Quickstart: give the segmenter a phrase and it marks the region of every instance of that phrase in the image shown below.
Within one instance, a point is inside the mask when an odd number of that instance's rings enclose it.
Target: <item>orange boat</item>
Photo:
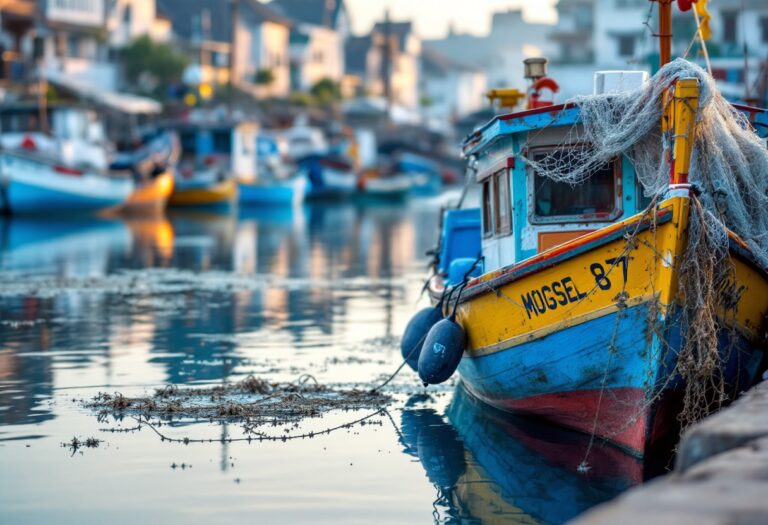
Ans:
[[[160,214],[166,207],[174,187],[174,178],[171,171],[167,170],[147,180],[138,182],[133,192],[125,203],[120,209],[123,213],[132,214]]]

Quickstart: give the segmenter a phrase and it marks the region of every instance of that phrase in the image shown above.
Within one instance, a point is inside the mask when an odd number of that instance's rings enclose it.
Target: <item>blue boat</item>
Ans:
[[[343,157],[328,155],[313,154],[298,160],[299,172],[304,174],[310,182],[307,198],[317,200],[325,199],[329,200],[349,198],[358,190],[359,179],[351,162]]]
[[[134,189],[134,183],[129,173],[110,170],[103,128],[93,112],[78,107],[61,105],[47,108],[47,123],[42,123],[38,106],[5,107],[0,112],[0,147],[0,210],[8,214],[63,213],[87,213],[117,207],[126,201]]]
[[[258,205],[265,206],[296,206],[301,204],[304,200],[307,188],[307,181],[305,177],[301,176],[296,176],[290,179],[282,181],[276,181],[269,183],[253,183],[239,182],[239,188],[240,204],[246,206]]]

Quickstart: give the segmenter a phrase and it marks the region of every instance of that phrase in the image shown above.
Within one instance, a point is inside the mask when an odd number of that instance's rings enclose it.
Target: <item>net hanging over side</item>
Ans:
[[[584,182],[597,170],[618,156],[626,155],[633,164],[637,177],[647,197],[662,196],[669,186],[669,167],[666,160],[672,146],[670,137],[661,135],[662,97],[679,78],[697,78],[700,85],[700,98],[689,181],[701,189],[700,198],[705,210],[747,242],[764,266],[768,265],[768,150],[744,114],[735,109],[720,93],[713,78],[697,65],[682,59],[678,59],[665,66],[638,90],[616,94],[580,96],[572,100],[581,111],[581,123],[568,133],[560,146],[551,155],[537,161],[525,159],[530,168],[539,175],[575,185]],[[569,145],[588,142],[589,148],[574,148]]]
[[[745,115],[733,107],[720,93],[713,78],[697,65],[678,58],[664,67],[638,90],[624,93],[576,97],[573,101],[581,111],[581,122],[569,131],[559,147],[548,156],[537,161],[527,158],[528,166],[538,175],[575,185],[585,182],[601,167],[621,155],[626,155],[632,163],[638,180],[647,197],[662,198],[670,184],[669,158],[673,144],[672,132],[663,135],[661,127],[664,96],[678,79],[696,78],[701,86],[689,180],[697,190],[692,201],[686,248],[677,264],[679,279],[678,303],[683,345],[678,351],[675,372],[685,380],[683,409],[679,417],[684,428],[718,408],[728,399],[722,371],[728,357],[717,343],[735,332],[726,319],[734,312],[723,312],[723,299],[735,285],[733,264],[729,256],[728,228],[745,240],[763,267],[768,267],[768,150]],[[589,147],[571,147],[585,142]]]

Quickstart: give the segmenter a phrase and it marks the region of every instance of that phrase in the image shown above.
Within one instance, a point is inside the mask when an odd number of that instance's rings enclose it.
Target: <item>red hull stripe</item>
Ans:
[[[545,418],[550,421],[589,434],[595,431],[595,436],[613,443],[637,455],[643,455],[646,448],[649,410],[645,405],[645,394],[643,389],[627,387],[604,390],[601,398],[601,390],[590,390],[540,395],[521,399],[485,399],[488,403],[508,411],[525,413]],[[600,408],[597,419],[598,404]]]

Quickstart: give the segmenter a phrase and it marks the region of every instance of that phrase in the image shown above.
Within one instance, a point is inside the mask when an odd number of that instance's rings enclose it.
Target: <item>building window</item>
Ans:
[[[595,170],[584,182],[574,186],[567,182],[559,182],[537,173],[533,175],[534,191],[534,219],[544,219],[561,218],[569,221],[580,220],[605,220],[613,217],[618,210],[616,185],[617,175],[620,171],[618,159]],[[560,151],[545,151],[534,153],[533,160],[546,170],[548,165],[560,166],[569,153]]]
[[[737,39],[737,31],[738,11],[722,11],[723,29],[723,42],[728,43],[736,43]]]
[[[510,188],[509,171],[505,169],[493,175],[494,194],[495,224],[495,232],[496,236],[504,236],[511,233],[512,219],[512,210]]]
[[[630,35],[621,35],[617,37],[618,49],[618,53],[620,57],[633,57],[635,53],[635,37]]]
[[[75,35],[69,35],[67,39],[67,56],[69,57],[76,58],[81,56],[81,43],[79,37]]]

